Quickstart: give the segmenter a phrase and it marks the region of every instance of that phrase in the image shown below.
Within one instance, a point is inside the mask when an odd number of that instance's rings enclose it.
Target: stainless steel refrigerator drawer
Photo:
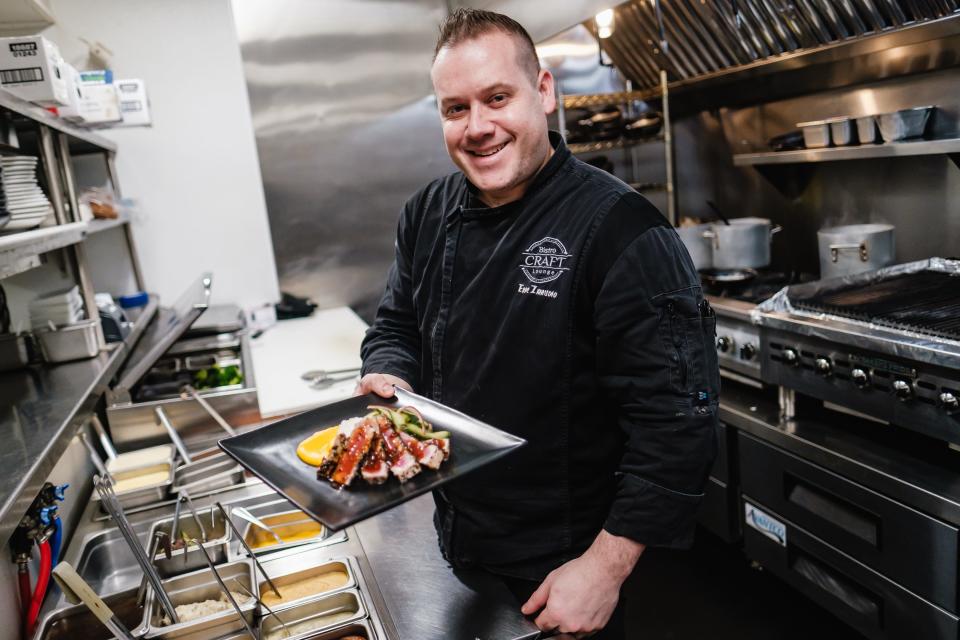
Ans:
[[[898,640],[904,638],[922,638],[926,640],[956,640],[960,627],[957,617],[906,589],[769,509],[745,495],[741,518],[743,522],[744,548],[748,556],[872,640]],[[824,629],[823,637],[847,637],[845,631]]]
[[[741,491],[840,550],[912,591],[951,612],[957,612],[958,552],[958,532],[956,528],[823,468],[744,433],[739,433],[737,446],[741,464]]]

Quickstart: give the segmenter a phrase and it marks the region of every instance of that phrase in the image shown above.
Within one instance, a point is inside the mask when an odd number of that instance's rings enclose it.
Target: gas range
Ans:
[[[832,408],[861,414],[953,443],[960,443],[960,261],[935,258],[886,268],[868,273],[790,286],[756,307],[760,334],[760,366],[763,382],[819,399]]]
[[[761,302],[768,299],[789,284],[811,280],[812,276],[805,274],[792,274],[770,271],[754,271],[721,273],[706,271],[700,273],[704,294],[717,315],[717,337],[716,346],[721,375],[755,387],[761,387],[760,331],[751,318],[751,314]]]

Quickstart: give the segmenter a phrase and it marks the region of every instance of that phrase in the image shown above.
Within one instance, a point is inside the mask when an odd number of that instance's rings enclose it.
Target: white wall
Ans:
[[[123,195],[137,199],[141,213],[133,228],[147,289],[160,294],[162,301],[169,304],[204,270],[214,271],[214,303],[235,302],[246,308],[279,299],[275,264],[240,52],[229,0],[51,0],[57,23],[43,33],[57,43],[66,60],[83,69],[87,58],[87,47],[79,38],[101,42],[112,50],[115,78],[134,77],[146,80],[153,118],[153,127],[104,130],[102,134],[118,143],[117,168]]]

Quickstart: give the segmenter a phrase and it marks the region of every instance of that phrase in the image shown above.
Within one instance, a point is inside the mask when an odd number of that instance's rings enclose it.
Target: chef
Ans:
[[[442,23],[431,72],[446,147],[459,172],[432,181],[409,199],[400,213],[395,258],[376,317],[362,345],[363,373],[357,392],[391,396],[395,386],[423,394],[527,440],[528,444],[505,458],[448,484],[435,494],[435,522],[442,554],[455,567],[480,568],[501,577],[539,628],[578,637],[624,638],[621,587],[647,546],[681,548],[691,544],[697,508],[715,452],[719,384],[713,311],[703,298],[696,270],[673,228],[649,202],[616,178],[573,157],[558,134],[548,130],[547,117],[556,107],[554,77],[540,66],[532,40],[523,27],[509,17],[487,11],[459,9]]]

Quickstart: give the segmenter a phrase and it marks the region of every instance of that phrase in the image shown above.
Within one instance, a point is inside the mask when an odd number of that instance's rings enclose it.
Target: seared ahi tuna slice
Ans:
[[[354,428],[348,439],[344,450],[340,457],[337,467],[329,479],[337,486],[348,486],[356,475],[372,444],[376,429],[371,420],[366,420]]]
[[[318,468],[317,475],[319,479],[325,479],[329,480],[334,472],[337,468],[340,458],[346,447],[348,439],[343,433],[338,433],[331,446]]]
[[[450,455],[450,438],[437,438],[436,439],[432,439],[428,442],[434,443],[442,452],[444,461],[448,459]]]
[[[434,470],[439,468],[444,459],[443,451],[435,444],[435,440],[420,441],[406,433],[400,433],[401,439],[420,464]]]
[[[386,455],[383,446],[382,438],[378,431],[374,436],[374,440],[366,457],[361,467],[361,476],[367,482],[375,485],[384,483],[389,478],[389,466],[386,460]]]
[[[391,424],[385,420],[381,420],[379,426],[380,433],[386,454],[386,458],[390,465],[390,470],[402,483],[421,471],[416,459],[405,446],[400,436]]]

